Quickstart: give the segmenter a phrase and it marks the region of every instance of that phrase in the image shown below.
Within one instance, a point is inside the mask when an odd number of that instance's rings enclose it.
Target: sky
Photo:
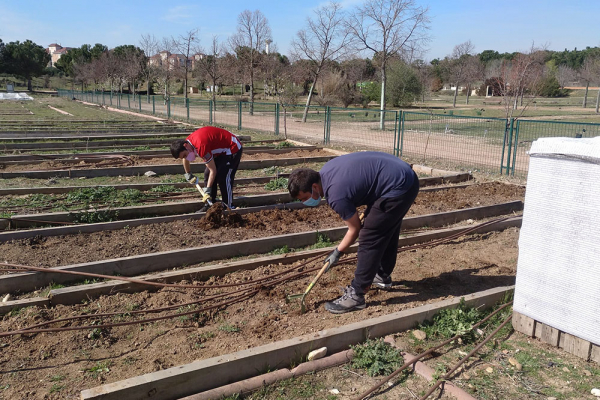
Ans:
[[[125,44],[139,45],[141,34],[152,34],[157,38],[176,37],[194,29],[199,28],[200,45],[207,49],[215,34],[222,42],[235,33],[238,15],[245,10],[260,10],[268,20],[276,48],[280,53],[290,55],[291,42],[299,30],[305,28],[307,18],[314,18],[314,10],[327,2],[316,0],[270,0],[196,0],[192,1],[118,0],[0,0],[0,38],[5,42],[30,40],[44,47],[55,42],[65,47],[79,47],[84,44],[102,43],[110,48]],[[430,60],[451,55],[454,46],[470,40],[478,53],[488,49],[503,52],[525,51],[533,45],[559,51],[600,46],[600,34],[597,28],[600,14],[600,0],[415,0],[417,4],[428,8],[430,22],[428,50],[422,58]],[[350,12],[366,0],[339,0],[345,10]]]

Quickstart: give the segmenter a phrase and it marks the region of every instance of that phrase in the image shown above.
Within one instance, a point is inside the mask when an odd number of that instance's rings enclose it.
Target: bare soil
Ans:
[[[142,159],[137,156],[125,157],[119,158],[108,158],[100,162],[90,162],[82,161],[76,164],[63,162],[60,160],[50,161],[34,164],[28,164],[10,165],[0,164],[0,170],[4,172],[33,171],[80,169],[91,169],[117,167],[136,166],[170,165],[175,164],[181,164],[181,160],[176,160],[172,158],[160,158]],[[329,156],[333,154],[321,149],[315,150],[295,150],[288,153],[274,154],[266,153],[242,154],[242,160],[261,160],[291,158],[299,158]]]
[[[349,284],[355,269],[354,263],[340,265],[325,275],[307,298],[308,313],[299,313],[299,303],[286,301],[286,295],[303,291],[312,275],[262,291],[247,301],[190,317],[180,317],[139,326],[116,327],[95,331],[89,330],[8,337],[0,339],[0,387],[6,388],[0,393],[7,398],[62,399],[76,399],[80,390],[142,374],[306,334],[375,317],[452,297],[513,283],[516,269],[518,229],[512,228],[505,231],[467,237],[436,247],[400,253],[393,277],[394,285],[391,291],[373,290],[367,294],[367,309],[343,315],[332,315],[323,310],[323,303],[339,297],[341,287]],[[88,303],[44,309],[33,307],[2,318],[0,331],[7,331],[56,318],[84,314],[112,311],[123,312],[120,316],[107,319],[103,323],[130,320],[129,312],[199,300],[219,289],[206,290],[202,293],[181,289],[164,289],[157,292],[144,292],[103,296]],[[249,271],[239,271],[220,278],[211,278],[208,283],[234,283],[248,281],[293,267],[273,265]]]
[[[296,210],[272,210],[239,216],[231,216],[220,221],[214,220],[214,216],[205,220],[183,220],[167,223],[146,225],[128,228],[84,234],[32,238],[0,243],[0,253],[5,262],[46,267],[50,267],[151,253],[184,248],[197,247],[241,240],[343,226],[343,222],[337,214],[327,206]],[[473,185],[464,188],[455,188],[432,192],[421,192],[408,213],[408,217],[500,203],[516,200],[524,200],[524,188],[497,182]]]

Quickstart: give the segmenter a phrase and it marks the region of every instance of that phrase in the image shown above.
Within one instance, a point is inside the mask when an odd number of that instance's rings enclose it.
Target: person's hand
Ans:
[[[203,188],[203,192],[202,201],[206,203],[211,197],[212,192],[212,188],[208,187],[204,187],[206,188]]]
[[[190,184],[194,185],[197,183],[197,179],[193,174],[189,173],[185,173],[184,176],[185,180],[189,182]]]
[[[336,248],[324,259],[324,262],[329,262],[329,265],[325,271],[326,272],[338,263],[340,256],[341,258],[342,253]]]

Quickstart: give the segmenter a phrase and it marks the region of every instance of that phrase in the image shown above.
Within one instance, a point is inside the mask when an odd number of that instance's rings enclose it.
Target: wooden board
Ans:
[[[517,312],[513,312],[512,324],[515,330],[528,336],[534,337],[536,321],[533,319]]]

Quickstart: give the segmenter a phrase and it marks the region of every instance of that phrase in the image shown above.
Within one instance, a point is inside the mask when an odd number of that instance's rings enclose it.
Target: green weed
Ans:
[[[83,371],[88,374],[93,378],[95,379],[101,374],[110,372],[110,366],[112,365],[112,361],[108,361],[104,362],[99,362],[94,366]]]
[[[224,324],[220,326],[219,326],[218,330],[230,333],[235,333],[240,331],[241,330],[238,326],[229,324]]]
[[[281,149],[291,147],[295,146],[293,144],[287,141],[283,141],[275,145],[274,149]]]
[[[65,386],[65,385],[58,384],[54,384],[50,389],[49,394],[60,392]]]
[[[428,337],[433,337],[450,338],[458,334],[463,335],[462,339],[466,344],[475,340],[475,332],[470,330],[472,326],[483,318],[483,314],[477,309],[468,307],[462,297],[457,308],[446,309],[436,313],[431,321],[427,321],[419,327],[426,333]]]
[[[329,238],[329,237],[324,234],[320,232],[317,232],[317,239],[316,243],[308,247],[309,250],[331,247],[333,244]]]
[[[400,351],[387,344],[380,339],[373,340],[369,339],[365,343],[354,346],[351,346],[355,353],[352,363],[352,367],[366,370],[369,376],[389,375],[400,366],[403,360]]]
[[[281,247],[276,248],[267,254],[278,255],[285,254],[290,252],[291,251],[288,246],[289,245],[285,245]]]
[[[279,178],[273,179],[266,184],[265,183],[264,189],[270,191],[274,191],[283,189],[287,189],[288,183],[288,178],[285,178],[281,177]]]

